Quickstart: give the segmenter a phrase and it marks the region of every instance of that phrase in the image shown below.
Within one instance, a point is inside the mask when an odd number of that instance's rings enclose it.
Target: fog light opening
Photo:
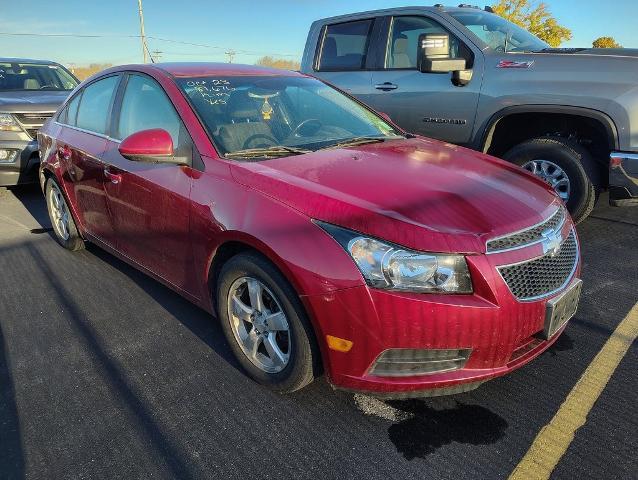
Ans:
[[[457,370],[464,367],[471,353],[471,349],[388,349],[381,353],[374,362],[369,372],[370,375],[392,377],[416,376],[447,372]]]
[[[0,149],[0,162],[5,163],[13,163],[17,155],[17,151],[16,150],[8,149]]]

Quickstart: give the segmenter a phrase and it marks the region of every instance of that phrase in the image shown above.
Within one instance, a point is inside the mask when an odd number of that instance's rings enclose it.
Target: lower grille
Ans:
[[[421,375],[451,371],[463,368],[469,357],[472,349],[453,349],[449,350],[439,349],[387,349],[376,360],[369,373],[372,375],[397,377]]]
[[[534,300],[554,294],[567,284],[575,271],[578,259],[578,247],[575,234],[573,230],[562,244],[559,252],[554,255],[548,254],[533,260],[513,265],[499,267],[498,270],[514,296],[520,300]]]

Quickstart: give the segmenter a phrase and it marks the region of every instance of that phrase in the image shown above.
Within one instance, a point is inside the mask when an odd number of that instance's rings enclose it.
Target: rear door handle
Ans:
[[[110,171],[108,167],[104,167],[104,174],[107,179],[112,183],[116,185],[120,183],[123,177],[119,174],[115,174],[111,172]]]
[[[398,86],[390,82],[383,82],[385,83],[375,85],[375,88],[380,90],[387,91],[394,90],[398,88]]]

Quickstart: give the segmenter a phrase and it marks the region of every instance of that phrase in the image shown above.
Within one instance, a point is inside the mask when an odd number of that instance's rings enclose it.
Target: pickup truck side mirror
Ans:
[[[417,68],[423,73],[453,73],[453,81],[456,85],[461,86],[466,85],[471,78],[471,71],[466,70],[466,60],[462,58],[451,58],[450,51],[450,36],[446,33],[439,33],[435,34],[421,34],[418,39],[417,60]]]

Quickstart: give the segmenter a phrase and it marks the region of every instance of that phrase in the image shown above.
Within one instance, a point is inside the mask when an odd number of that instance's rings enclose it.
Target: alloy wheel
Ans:
[[[70,235],[69,223],[70,217],[70,213],[65,200],[58,186],[53,182],[49,191],[48,199],[53,227],[57,235],[65,241],[69,239]]]
[[[266,373],[279,373],[289,364],[291,350],[291,338],[289,324],[285,314],[275,295],[260,281],[251,277],[241,277],[233,282],[229,291],[227,300],[228,316],[234,336],[242,351],[252,363]]]
[[[551,186],[565,203],[569,200],[571,189],[571,184],[568,176],[563,169],[553,162],[541,159],[536,159],[523,164],[522,167],[541,178]]]

